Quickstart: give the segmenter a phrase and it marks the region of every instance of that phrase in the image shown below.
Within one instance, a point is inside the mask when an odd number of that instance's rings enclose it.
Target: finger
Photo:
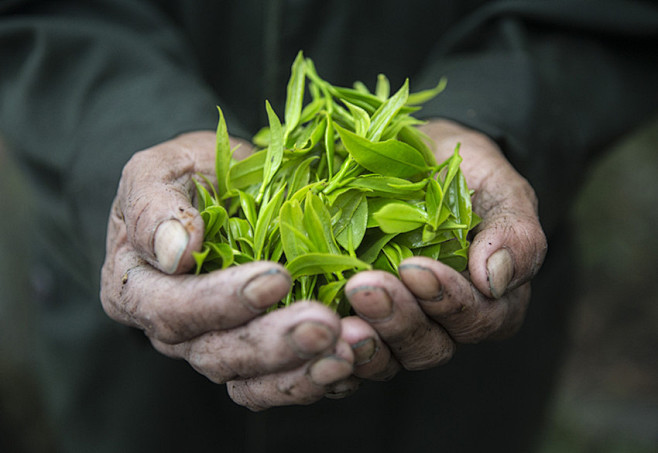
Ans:
[[[530,284],[525,285],[497,300],[486,297],[474,288],[466,277],[440,262],[424,257],[415,257],[405,260],[399,267],[399,273],[402,281],[416,297],[420,306],[429,317],[445,328],[453,339],[459,343],[476,343],[486,339],[498,339],[508,337],[517,331],[524,319],[529,299]]]
[[[172,345],[155,340],[151,340],[158,351],[172,357],[185,359],[193,368],[214,382],[221,383],[237,379],[244,379],[288,370],[298,367],[321,354],[325,354],[333,350],[340,334],[340,322],[336,314],[322,304],[309,302],[299,302],[284,309],[280,309],[258,318],[243,326],[231,330],[210,332],[184,343]]]
[[[485,296],[497,298],[529,281],[538,272],[546,253],[546,240],[537,215],[537,198],[530,184],[513,168],[496,143],[483,134],[446,120],[434,120],[422,129],[437,141],[435,152],[439,160],[451,155],[457,143],[461,143],[460,154],[463,160],[460,166],[470,189],[474,190],[473,209],[483,220],[479,226],[469,252],[469,271],[472,282]]]
[[[537,215],[537,202],[534,192],[527,181],[514,172],[501,172],[492,174],[483,180],[474,201],[474,208],[483,218],[472,243],[469,253],[469,266],[470,278],[480,291],[489,297],[500,298],[508,291],[516,288],[531,280],[535,276],[542,264],[547,250],[547,242]]]
[[[353,375],[344,379],[332,384],[326,386],[324,397],[331,399],[342,399],[352,395],[358,390],[362,381],[359,377]]]
[[[371,380],[384,381],[392,379],[401,367],[399,363],[395,358],[386,344],[382,341],[377,333],[372,326],[362,319],[355,316],[351,316],[342,319],[341,338],[351,346],[354,356],[354,375],[358,377]]]
[[[167,275],[152,267],[141,259],[124,240],[124,245],[108,258],[102,272],[101,300],[105,311],[112,318],[122,323],[142,329],[151,337],[166,343],[179,343],[209,331],[231,328],[245,323],[285,297],[291,285],[290,276],[281,265],[270,262],[256,262],[196,276],[188,274],[182,275]]]
[[[445,330],[426,316],[418,305],[412,293],[394,275],[381,271],[369,271],[356,274],[346,285],[345,292],[356,313],[373,327],[403,367],[410,370],[427,368],[447,362],[454,353],[454,344]]]
[[[196,189],[193,180],[200,173],[212,175],[215,138],[213,132],[199,132],[185,135],[135,154],[124,168],[117,195],[117,206],[120,216],[125,223],[128,241],[150,264],[166,273],[179,273],[191,269],[194,263],[191,251],[200,249],[204,232],[204,223],[193,204]]]
[[[236,403],[255,411],[259,411],[271,407],[289,405],[305,405],[310,404],[320,399],[327,394],[335,393],[336,385],[340,385],[341,393],[345,394],[353,392],[358,384],[358,380],[349,378],[353,370],[353,356],[351,348],[346,342],[339,340],[333,353],[324,356],[308,364],[291,371],[244,380],[232,381],[227,384],[227,389],[230,396]]]

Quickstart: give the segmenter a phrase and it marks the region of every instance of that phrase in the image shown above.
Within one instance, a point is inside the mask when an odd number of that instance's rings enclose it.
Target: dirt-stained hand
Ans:
[[[366,369],[357,366],[356,372],[367,378],[389,375],[397,363],[406,369],[423,369],[446,363],[454,353],[456,343],[471,343],[508,337],[517,331],[523,322],[530,296],[530,282],[541,266],[547,249],[547,243],[537,215],[537,199],[531,186],[511,165],[495,143],[482,134],[446,120],[433,120],[423,128],[436,144],[435,152],[439,163],[451,155],[457,143],[461,143],[462,169],[470,189],[474,190],[473,207],[483,220],[478,227],[470,249],[468,270],[460,273],[437,261],[422,257],[407,258],[399,267],[400,279],[388,273],[376,271],[358,273],[347,283],[346,293],[357,314],[377,332],[369,335],[377,341],[376,364]],[[360,335],[366,336],[362,327]]]
[[[308,404],[325,396],[341,396],[351,393],[357,384],[352,376],[354,355],[350,346],[341,336],[341,322],[335,313],[318,303],[306,302],[267,314],[266,310],[286,295],[290,286],[290,276],[282,266],[269,262],[257,262],[197,276],[188,273],[194,264],[192,252],[200,249],[205,225],[194,206],[195,190],[193,179],[199,173],[214,180],[215,134],[209,130],[185,134],[135,154],[124,168],[109,220],[105,262],[102,270],[101,297],[104,310],[114,320],[143,330],[157,350],[169,356],[184,359],[199,372],[216,383],[227,383],[228,392],[235,402],[256,411],[275,405]],[[237,154],[246,154],[250,147],[243,142]]]

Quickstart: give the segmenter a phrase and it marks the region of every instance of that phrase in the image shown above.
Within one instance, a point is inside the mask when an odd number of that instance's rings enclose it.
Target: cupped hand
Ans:
[[[399,279],[389,273],[378,271],[362,272],[351,278],[346,287],[346,293],[358,317],[372,328],[369,337],[379,346],[367,368],[356,366],[356,374],[369,378],[390,375],[396,368],[423,369],[446,363],[454,353],[456,343],[475,343],[485,340],[502,339],[515,333],[522,325],[530,297],[530,282],[541,266],[547,249],[547,243],[537,215],[537,199],[531,186],[512,166],[495,143],[482,134],[447,120],[432,120],[422,129],[434,140],[437,159],[440,163],[452,154],[457,143],[461,143],[462,169],[470,189],[474,190],[473,201],[474,211],[483,217],[470,246],[468,270],[460,273],[441,263],[425,257],[416,257],[405,260],[399,267]],[[366,337],[366,328],[362,325],[358,335]]]
[[[266,310],[284,297],[290,288],[290,276],[281,265],[270,262],[257,262],[197,276],[188,272],[194,265],[192,251],[201,249],[205,225],[193,205],[196,191],[193,180],[199,173],[213,180],[215,133],[203,131],[186,134],[135,154],[124,168],[109,219],[105,262],[102,269],[101,298],[104,310],[114,320],[143,330],[158,351],[172,357],[185,359],[191,366],[214,382],[225,383],[233,401],[257,411],[275,405],[308,404],[325,396],[341,396],[351,393],[357,384],[352,376],[354,355],[350,346],[341,336],[341,322],[335,313],[318,303],[304,302],[266,314]],[[243,143],[237,153],[247,153],[249,145]]]

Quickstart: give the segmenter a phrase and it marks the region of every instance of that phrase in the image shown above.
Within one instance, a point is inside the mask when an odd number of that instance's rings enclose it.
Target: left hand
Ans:
[[[435,141],[437,161],[441,162],[451,155],[457,143],[461,143],[460,154],[464,160],[460,166],[470,188],[474,190],[473,209],[484,219],[478,227],[470,249],[468,269],[461,273],[440,262],[424,257],[415,257],[405,260],[399,267],[400,279],[383,271],[361,272],[351,278],[346,287],[346,294],[359,317],[343,318],[342,337],[351,344],[355,353],[355,376],[372,379],[390,378],[401,366],[409,370],[424,369],[445,363],[453,356],[456,343],[475,343],[485,340],[501,339],[513,335],[522,325],[530,297],[530,282],[541,266],[547,249],[547,243],[537,215],[537,199],[531,186],[510,164],[495,143],[483,134],[446,120],[432,120],[423,130]],[[364,345],[371,345],[367,350],[358,351]]]

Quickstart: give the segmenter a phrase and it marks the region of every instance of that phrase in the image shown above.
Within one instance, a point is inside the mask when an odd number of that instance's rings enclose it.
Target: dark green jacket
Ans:
[[[327,449],[373,446],[379,451],[421,451],[443,447],[448,451],[479,451],[480,445],[505,445],[505,451],[525,451],[538,423],[556,362],[563,315],[544,306],[531,314],[524,330],[514,342],[460,349],[452,364],[442,369],[400,376],[389,384],[371,384],[347,401],[322,403],[309,408],[285,408],[254,415],[228,402],[222,387],[212,385],[179,362],[160,357],[138,333],[110,322],[101,311],[98,294],[107,216],[123,164],[137,151],[189,130],[215,129],[217,103],[224,109],[232,134],[248,137],[264,124],[264,99],[270,99],[279,112],[291,61],[300,48],[315,62],[321,75],[336,84],[349,85],[358,79],[372,86],[378,73],[386,73],[395,87],[409,76],[413,91],[432,86],[445,74],[449,88],[421,112],[423,116],[451,118],[490,134],[538,191],[542,221],[551,239],[555,239],[586,164],[599,150],[652,115],[658,105],[658,45],[658,9],[653,2],[564,0],[455,1],[333,0],[150,1],[108,0],[59,1],[7,0],[0,2],[0,133],[31,187],[34,221],[20,231],[30,235],[30,300],[39,314],[33,321],[34,345],[27,354],[39,377],[49,423],[62,451],[195,451],[205,445],[221,451],[277,451],[295,438],[300,444],[321,437]],[[546,284],[545,296],[566,300],[554,285]],[[522,435],[499,427],[525,422]],[[521,374],[535,377],[514,383]]]

